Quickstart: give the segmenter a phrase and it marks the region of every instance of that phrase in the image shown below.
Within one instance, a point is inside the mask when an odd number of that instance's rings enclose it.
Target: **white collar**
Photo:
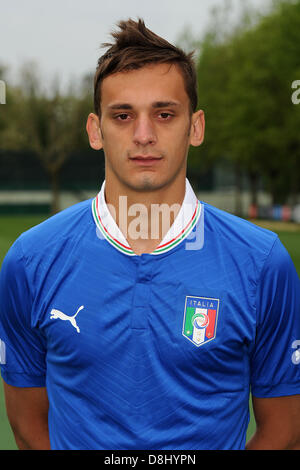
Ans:
[[[196,196],[188,180],[186,178],[186,187],[184,200],[178,213],[172,225],[157,248],[150,255],[157,255],[163,253],[172,249],[184,240],[191,232],[199,220],[201,212],[201,205]],[[116,223],[105,201],[105,180],[100,191],[96,197],[92,200],[92,211],[95,222],[103,237],[117,249],[125,254],[133,256],[136,255],[133,251],[121,230]]]

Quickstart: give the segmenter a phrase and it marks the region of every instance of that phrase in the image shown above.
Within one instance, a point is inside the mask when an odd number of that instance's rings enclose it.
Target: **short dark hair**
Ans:
[[[183,77],[186,91],[190,101],[190,109],[191,113],[196,111],[198,99],[197,88],[197,80],[196,69],[193,57],[194,52],[186,53],[178,47],[176,47],[154,33],[146,27],[142,18],[137,21],[130,19],[126,21],[120,21],[117,25],[121,30],[110,34],[115,39],[115,43],[103,43],[101,47],[109,47],[105,54],[99,58],[94,79],[94,110],[99,117],[101,113],[101,83],[105,77],[118,72],[132,70],[141,68],[146,65],[154,63],[169,63],[178,65]]]

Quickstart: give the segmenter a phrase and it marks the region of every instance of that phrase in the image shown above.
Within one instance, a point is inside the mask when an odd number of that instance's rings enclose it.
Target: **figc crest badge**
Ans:
[[[184,316],[183,327],[182,333],[184,337],[191,341],[194,345],[198,347],[214,339],[216,335],[217,323],[220,299],[190,296],[186,296]]]

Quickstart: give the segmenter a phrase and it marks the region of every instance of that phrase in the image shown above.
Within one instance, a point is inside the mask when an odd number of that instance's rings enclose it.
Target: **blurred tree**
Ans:
[[[217,42],[214,34],[208,34],[204,40],[202,46],[202,52],[198,64],[198,79],[199,107],[205,111],[206,121],[206,132],[205,141],[202,149],[191,149],[189,157],[191,167],[196,169],[200,164],[203,170],[215,165],[220,159],[229,160],[235,170],[236,176],[236,203],[235,212],[239,214],[241,206],[240,196],[241,192],[240,183],[240,163],[235,154],[236,149],[232,145],[232,125],[230,121],[230,116],[233,104],[230,89],[234,64],[234,57],[231,43],[225,41],[221,43]]]
[[[69,93],[62,93],[59,89],[59,84],[57,81],[50,97],[42,89],[39,77],[35,69],[31,67],[25,66],[22,71],[22,83],[24,83],[24,91],[26,98],[26,118],[23,124],[23,131],[26,136],[27,143],[27,147],[33,150],[42,163],[50,178],[52,195],[51,212],[56,213],[59,209],[59,177],[63,165],[71,155],[73,151],[88,147],[88,141],[83,136],[83,132],[82,128],[86,121],[88,105],[89,100],[87,95],[76,97],[71,89]]]
[[[21,88],[10,86],[9,81],[5,78],[9,68],[0,65],[0,75],[6,84],[6,104],[0,106],[0,150],[18,150],[22,149],[26,141],[24,134],[21,131],[24,118],[25,100]]]
[[[240,66],[234,50],[234,46],[236,39],[244,34],[246,30],[251,29],[257,20],[257,13],[244,4],[243,17],[236,23],[232,17],[232,1],[226,1],[221,9],[216,7],[212,9],[212,16],[210,25],[200,45],[200,51],[198,63],[198,83],[199,107],[205,111],[206,119],[206,134],[204,143],[201,149],[191,148],[189,155],[189,164],[195,174],[199,174],[200,166],[203,172],[214,166],[221,160],[227,161],[234,170],[235,176],[235,213],[240,214],[241,210],[242,171],[244,167],[240,154],[240,149],[236,148],[233,136],[232,123],[230,117],[235,99],[236,90],[232,90],[233,74]]]
[[[239,67],[234,69],[231,82],[234,102],[231,125],[235,135],[234,142],[242,148],[238,149],[240,156],[244,155],[246,165],[251,176],[264,175],[267,186],[272,195],[273,203],[285,203],[292,191],[291,181],[294,181],[294,191],[296,191],[297,166],[296,162],[299,158],[299,134],[296,130],[299,125],[299,109],[294,106],[291,101],[291,85],[299,67],[299,59],[298,46],[300,42],[300,2],[285,1],[274,4],[273,11],[262,19],[256,27],[245,33],[233,44]]]
[[[285,203],[290,194],[294,194],[294,201],[299,190],[299,140],[300,108],[291,103],[292,82],[300,77],[300,58],[299,54],[300,34],[300,1],[275,1],[271,11],[266,15],[252,17],[248,10],[238,28],[233,29],[231,33],[222,34],[213,27],[204,38],[198,64],[199,90],[200,106],[205,110],[207,123],[206,133],[205,156],[207,164],[211,164],[221,158],[232,162],[236,170],[237,196],[240,191],[239,185],[241,170],[247,171],[252,192],[252,203],[257,203],[257,183],[262,175],[275,203]],[[192,149],[190,161],[195,167],[199,166],[199,152]],[[237,213],[239,210],[239,199],[237,198]]]

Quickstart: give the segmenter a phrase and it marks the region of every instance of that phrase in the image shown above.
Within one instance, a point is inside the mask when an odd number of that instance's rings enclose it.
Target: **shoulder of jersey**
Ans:
[[[47,243],[52,243],[64,238],[76,238],[80,233],[84,233],[89,225],[93,222],[90,209],[91,205],[91,199],[81,202],[61,211],[35,226],[24,232],[19,238],[22,242],[23,246],[27,246],[30,250],[40,246],[46,247]]]
[[[205,215],[205,230],[207,234],[210,232],[214,232],[219,239],[223,239],[224,243],[230,244],[239,245],[244,248],[256,251],[260,251],[266,253],[270,250],[270,248],[278,237],[277,234],[267,229],[265,229],[245,219],[243,219],[228,212],[219,209],[206,203],[203,203]]]

